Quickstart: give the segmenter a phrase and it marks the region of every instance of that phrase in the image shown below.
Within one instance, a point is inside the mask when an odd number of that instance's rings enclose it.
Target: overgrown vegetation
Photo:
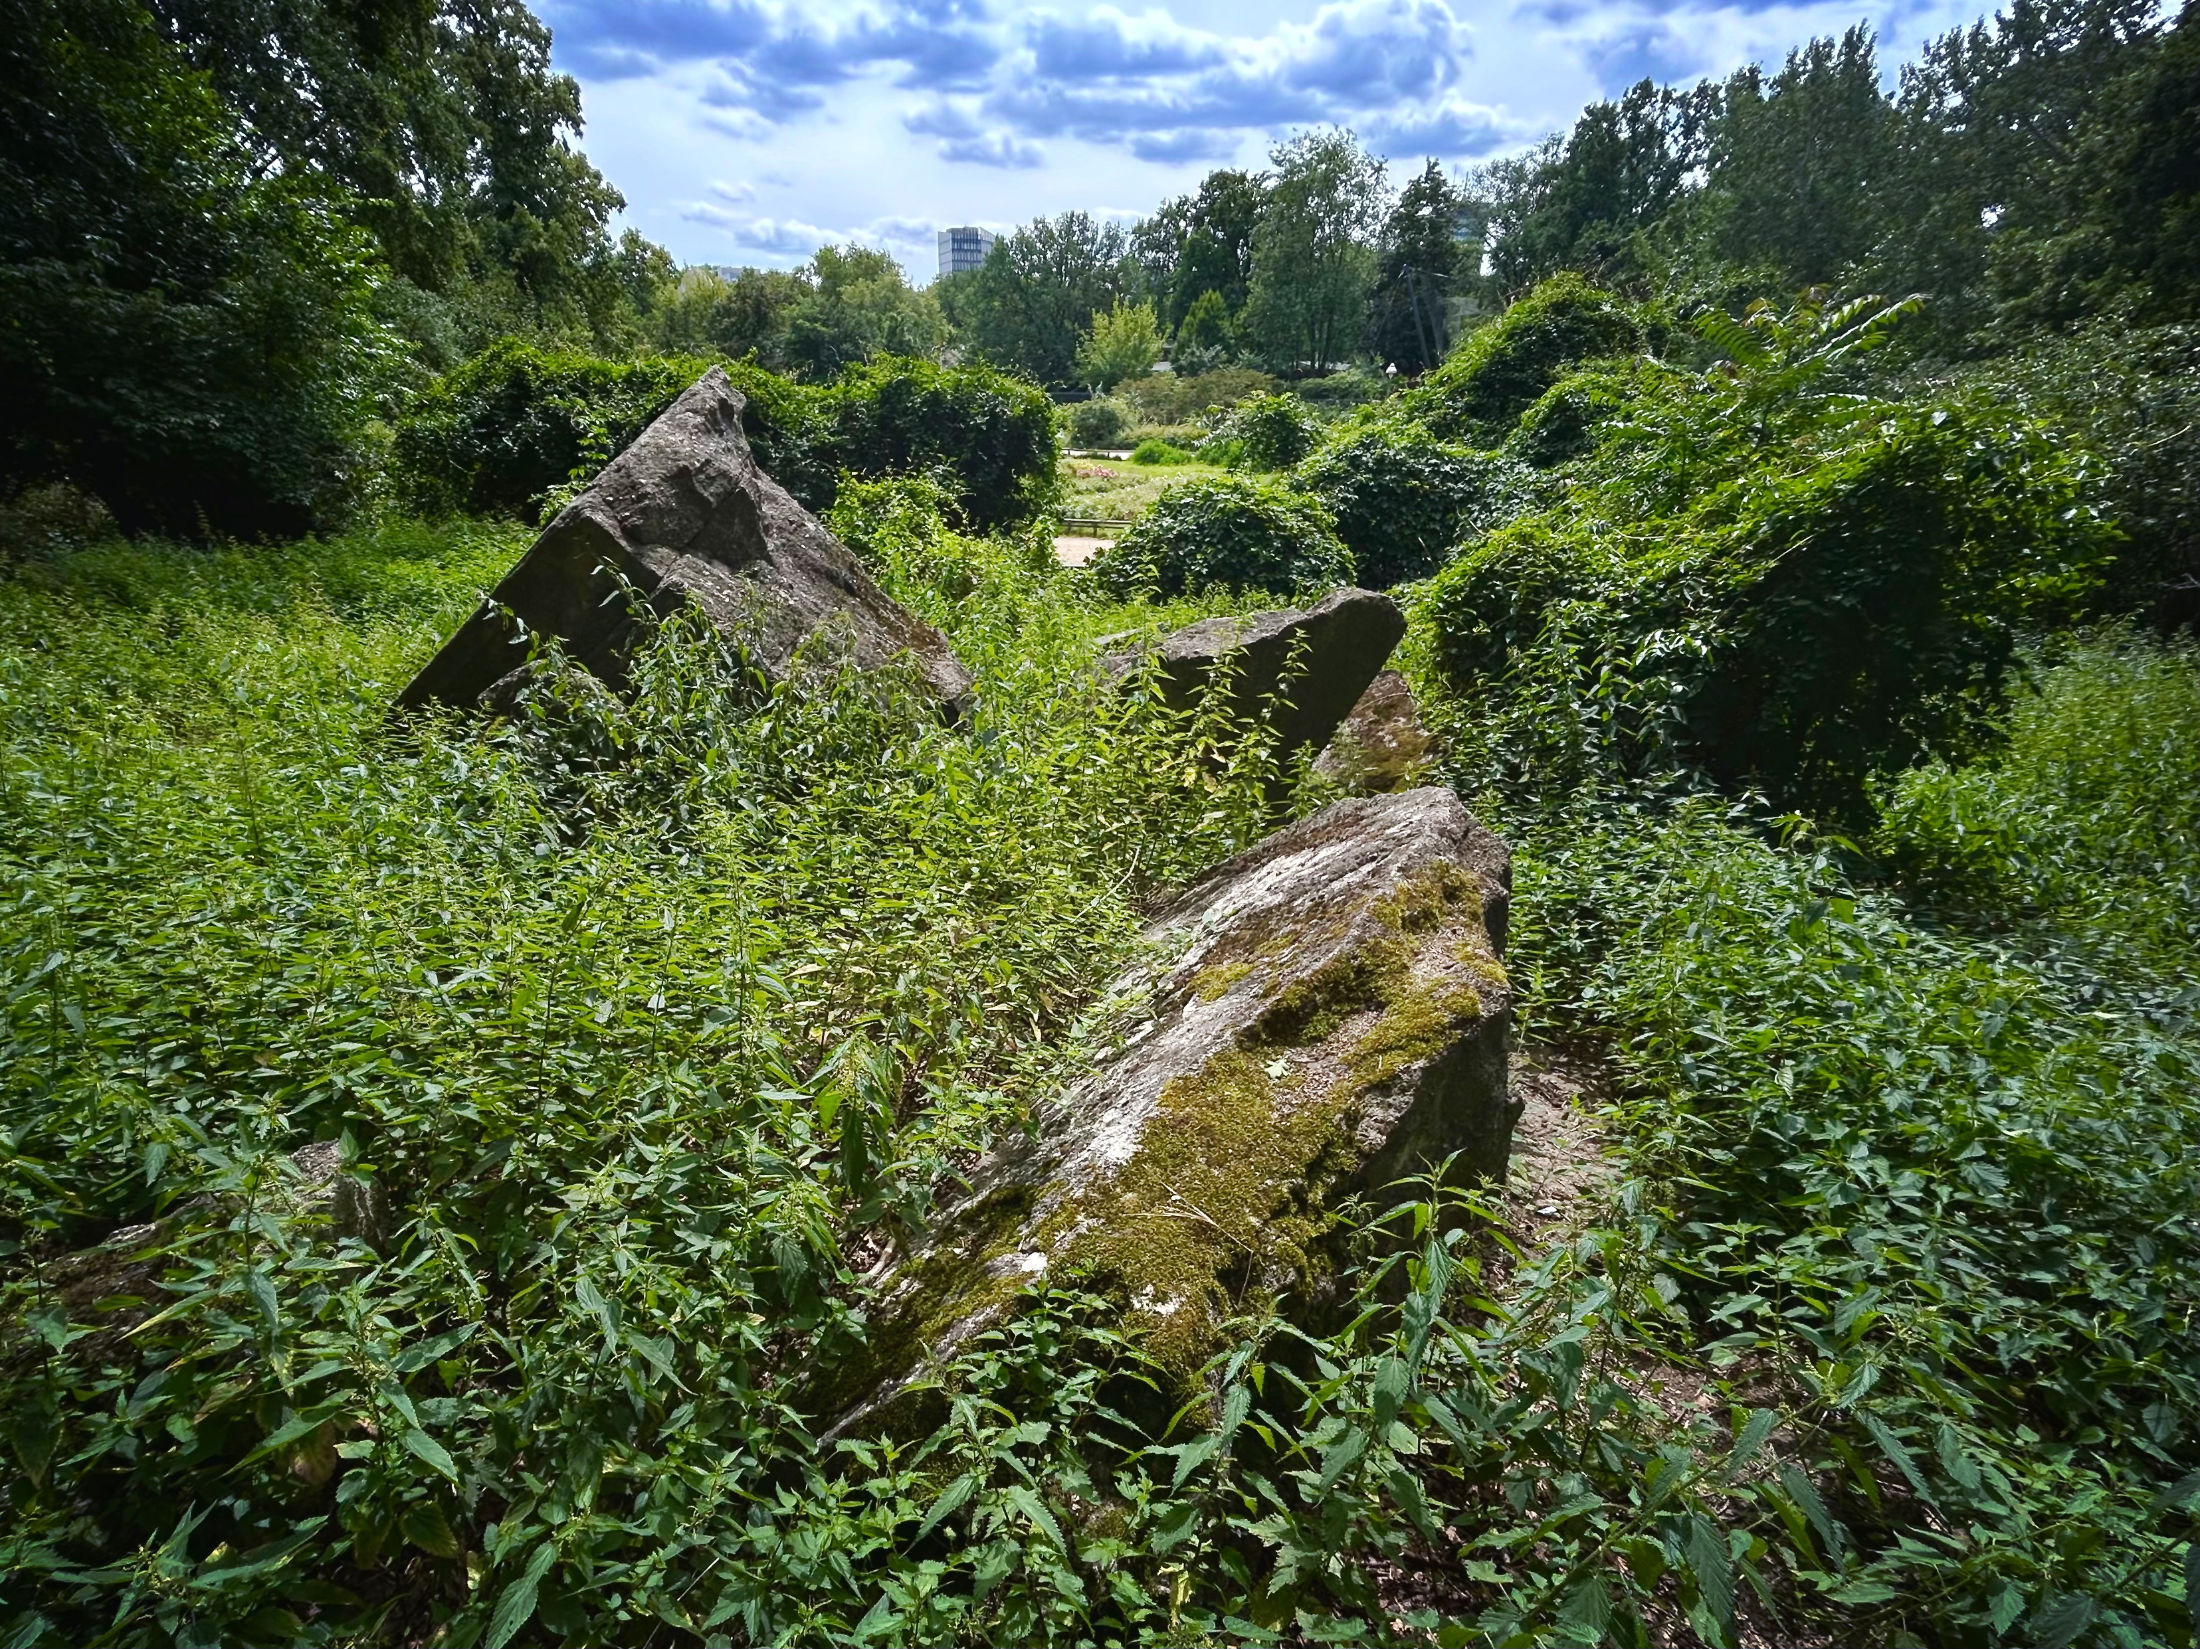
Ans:
[[[502,341],[423,391],[397,428],[391,470],[399,500],[418,512],[507,513],[526,520],[594,474],[713,363],[725,370],[745,396],[744,431],[760,463],[803,504],[820,512],[832,504],[839,477],[929,476],[941,480],[958,515],[981,528],[1027,524],[1053,497],[1060,444],[1047,399],[1029,386],[982,367],[945,368],[923,360],[888,359],[851,367],[823,386],[795,383],[750,364],[689,357],[649,357],[622,363],[570,352],[544,351],[515,338]]]
[[[1861,32],[1712,88],[1637,88],[1543,149],[1460,180],[1427,168],[1385,214],[1380,167],[1334,133],[1279,148],[1276,177],[1222,171],[1130,233],[1073,213],[1008,236],[984,269],[919,297],[881,255],[832,250],[795,276],[690,274],[602,230],[616,197],[565,145],[579,108],[523,10],[444,11],[371,40],[309,4],[240,31],[204,9],[28,6],[0,46],[0,283],[19,395],[0,426],[0,1641],[10,1644],[1240,1642],[2162,1645],[2200,1644],[2200,994],[2200,695],[2190,241],[2194,21],[2092,3],[2019,11],[1934,46],[1890,100]],[[1093,994],[1132,954],[1145,902],[1331,794],[1222,718],[1099,687],[1095,654],[1200,617],[1317,597],[1347,579],[1395,587],[1412,623],[1398,658],[1442,742],[1442,781],[1512,843],[1520,1055],[1582,1076],[1594,1172],[1546,1216],[1502,1186],[1397,1185],[1320,1236],[1344,1261],[1323,1311],[1256,1289],[1195,1377],[1089,1275],[1054,1276],[941,1373],[933,1430],[819,1444],[830,1373],[873,1353],[872,1265],[923,1232],[982,1147],[1014,1136],[1125,1031]],[[948,729],[912,681],[811,662],[771,688],[701,625],[668,620],[624,695],[550,668],[508,719],[387,720],[391,697],[557,504],[714,359],[743,387],[758,455],[978,677],[973,720]],[[1067,478],[1081,507],[1144,519],[1082,572],[1057,566],[1048,532],[1062,421],[1199,462]],[[1120,396],[1060,417],[1029,379],[1067,381],[1079,340]],[[1169,1184],[1260,1144],[1187,1122]],[[1419,382],[1339,371],[1352,317]],[[952,334],[1030,377],[924,359]],[[1140,374],[1166,333],[1179,373]]]
[[[1163,599],[1215,589],[1286,596],[1324,590],[1350,581],[1351,555],[1337,536],[1333,519],[1321,504],[1271,482],[1229,476],[1192,480],[1164,492],[1132,528],[1095,558],[1090,571],[1101,587],[1123,600],[1143,593]]]

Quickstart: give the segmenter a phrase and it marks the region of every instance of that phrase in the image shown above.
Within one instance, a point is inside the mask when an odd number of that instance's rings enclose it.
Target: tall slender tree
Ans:
[[[1303,133],[1271,150],[1274,179],[1252,243],[1252,272],[1242,329],[1271,363],[1285,371],[1321,371],[1344,358],[1359,342],[1374,262],[1372,241],[1383,212],[1384,163],[1367,153],[1349,130]]]
[[[1474,274],[1482,250],[1478,240],[1470,245],[1462,239],[1469,227],[1469,202],[1464,192],[1433,158],[1403,190],[1384,222],[1377,246],[1375,282],[1369,301],[1366,343],[1376,357],[1415,374],[1440,362],[1450,343],[1447,318],[1451,300],[1459,293],[1461,273]]]

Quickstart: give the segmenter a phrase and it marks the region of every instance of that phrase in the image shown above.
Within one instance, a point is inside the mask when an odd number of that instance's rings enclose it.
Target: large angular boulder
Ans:
[[[1275,734],[1279,760],[1286,766],[1301,750],[1321,748],[1380,670],[1406,629],[1405,617],[1392,597],[1348,587],[1334,592],[1311,608],[1277,610],[1244,617],[1218,617],[1193,624],[1148,647],[1112,652],[1099,660],[1102,677],[1120,685],[1151,664],[1163,702],[1180,711],[1194,707],[1219,673],[1228,670],[1228,710],[1238,721],[1263,721]]]
[[[1186,1384],[1216,1345],[1220,1317],[1261,1294],[1318,1312],[1330,1215],[1342,1201],[1453,1158],[1463,1177],[1502,1178],[1516,1109],[1507,1096],[1507,1043],[1513,994],[1500,959],[1509,894],[1508,851],[1444,789],[1341,801],[1205,874],[1152,919],[1144,938],[1167,961],[1127,973],[1112,992],[1149,1003],[1129,1039],[1042,1117],[1036,1133],[995,1150],[972,1170],[970,1193],[883,1282],[868,1355],[820,1380],[814,1399],[840,1433],[913,1419],[901,1396],[925,1367],[1004,1318],[1033,1278],[1076,1274],[1113,1293],[1164,1365]]]
[[[1315,773],[1350,794],[1380,794],[1412,787],[1431,768],[1440,752],[1439,743],[1423,722],[1409,684],[1399,672],[1385,668],[1367,687],[1313,764]]]
[[[816,646],[870,669],[907,655],[926,687],[952,715],[964,707],[973,682],[942,636],[891,599],[822,525],[758,468],[742,431],[743,396],[715,366],[688,389],[553,520],[482,605],[411,682],[397,702],[402,710],[438,702],[468,708],[498,701],[497,684],[526,664],[532,635],[556,636],[570,658],[615,687],[624,681],[630,656],[657,618],[692,604],[773,680],[784,678],[799,651]]]

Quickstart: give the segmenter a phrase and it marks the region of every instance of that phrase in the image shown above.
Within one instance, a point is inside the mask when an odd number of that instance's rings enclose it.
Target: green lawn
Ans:
[[[1216,466],[1197,464],[1166,466],[1137,465],[1124,460],[1078,459],[1065,459],[1061,466],[1064,494],[1062,510],[1067,515],[1136,520],[1166,489],[1194,479],[1219,477],[1227,472]]]

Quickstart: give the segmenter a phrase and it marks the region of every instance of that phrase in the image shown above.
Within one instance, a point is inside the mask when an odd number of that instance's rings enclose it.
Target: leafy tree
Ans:
[[[1201,293],[1186,312],[1177,332],[1172,360],[1178,373],[1194,373],[1211,369],[1227,357],[1231,342],[1231,328],[1228,308],[1221,292],[1211,289]]]
[[[1709,84],[1685,93],[1655,86],[1646,78],[1616,102],[1598,102],[1586,108],[1563,143],[1553,141],[1524,161],[1501,163],[1479,174],[1487,199],[1483,209],[1496,228],[1491,270],[1500,293],[1513,294],[1564,268],[1609,280],[1640,273],[1635,237],[1653,227],[1688,196],[1689,181],[1708,161],[1708,130],[1721,98]]]
[[[572,146],[582,126],[579,86],[550,68],[550,31],[518,0],[152,0],[162,31],[243,119],[242,137],[261,169],[319,174],[341,185],[393,271],[413,285],[449,300],[476,340],[518,324],[612,340],[626,327],[632,304],[624,256],[605,228],[624,200]]]
[[[944,344],[948,328],[934,296],[910,288],[897,261],[881,250],[827,245],[804,267],[793,272],[743,268],[729,273],[703,266],[684,271],[658,299],[643,323],[650,342],[665,351],[719,353],[734,359],[753,354],[764,366],[814,379],[828,378],[843,366],[888,355],[933,355]]]
[[[1245,332],[1268,359],[1284,370],[1322,370],[1342,359],[1358,341],[1373,262],[1370,244],[1382,196],[1384,164],[1364,151],[1349,131],[1309,132],[1277,145],[1270,154],[1276,175],[1254,236],[1253,270],[1244,319]]]
[[[823,246],[802,273],[809,290],[788,307],[785,353],[789,365],[806,376],[823,379],[844,366],[889,355],[929,356],[945,342],[945,326],[933,296],[910,289],[898,264],[887,252],[855,246],[843,247]]]
[[[1096,314],[1077,356],[1077,368],[1089,385],[1103,393],[1120,383],[1149,372],[1161,355],[1161,340],[1152,303],[1128,304],[1119,300],[1110,311]]]
[[[1895,159],[1893,108],[1882,92],[1872,37],[1859,25],[1835,41],[1819,37],[1790,55],[1782,71],[1768,80],[1754,65],[1729,78],[1711,134],[1708,194],[1716,248],[1735,266],[1767,266],[1791,289],[1837,281],[1870,250],[1885,224],[1884,189]]]
[[[126,529],[293,534],[327,518],[341,505],[357,423],[388,341],[371,316],[375,272],[370,241],[344,221],[351,202],[323,176],[264,169],[230,110],[131,0],[7,0],[0,10],[0,370],[0,489],[62,477],[99,495]]]
[[[1225,169],[1209,173],[1195,193],[1169,201],[1134,231],[1134,242],[1170,332],[1179,331],[1195,306],[1209,293],[1217,294],[1225,318],[1235,317],[1245,304],[1252,280],[1254,236],[1268,197],[1268,175]]]
[[[2188,254],[2200,227],[2200,12],[2188,3],[2174,24],[2164,27],[2154,6],[2134,0],[2026,0],[1990,20],[1939,38],[1904,72],[1899,124],[1901,166],[1889,190],[1900,229],[1876,261],[1878,279],[1939,295],[1934,314],[1944,332],[1981,329],[1995,312],[2024,326],[2064,326],[2131,293],[2148,319],[2181,319],[2200,314],[2200,262]]]
[[[1383,225],[1377,251],[1375,281],[1369,301],[1367,345],[1379,361],[1398,364],[1402,370],[1417,374],[1437,365],[1449,348],[1447,305],[1455,291],[1462,263],[1480,247],[1467,248],[1460,237],[1470,208],[1466,196],[1434,159],[1404,188]]]
[[[743,268],[727,272],[704,265],[685,269],[658,298],[645,323],[650,343],[671,354],[718,354],[736,359],[753,354],[765,365],[782,369],[788,362],[786,343],[792,310],[810,293],[810,285],[799,272]]]
[[[1038,219],[997,242],[983,266],[937,283],[938,300],[949,321],[988,360],[1050,386],[1075,383],[1077,345],[1095,313],[1109,308],[1128,291],[1135,266],[1123,228],[1073,210],[1053,219]]]

